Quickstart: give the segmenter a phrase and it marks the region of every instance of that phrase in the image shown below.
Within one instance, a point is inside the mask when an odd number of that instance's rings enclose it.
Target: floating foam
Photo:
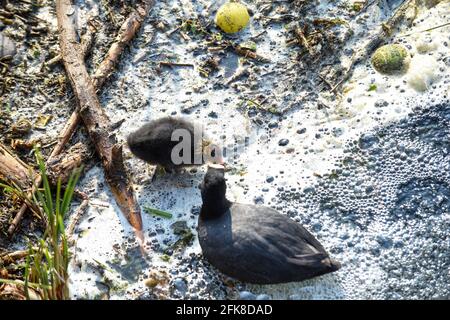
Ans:
[[[412,59],[410,68],[407,75],[407,81],[410,86],[419,92],[423,92],[429,89],[430,86],[439,79],[438,72],[438,65],[434,57],[426,55],[422,55],[418,54]]]

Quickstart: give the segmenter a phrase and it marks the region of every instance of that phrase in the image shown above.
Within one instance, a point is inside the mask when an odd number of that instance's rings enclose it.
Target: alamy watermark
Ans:
[[[245,153],[250,143],[250,137],[246,136],[241,136],[237,134],[233,134],[229,139],[224,136],[219,140],[212,140],[207,136],[204,133],[202,126],[196,125],[193,133],[186,129],[177,129],[172,132],[171,140],[178,142],[171,150],[171,161],[176,165],[200,165],[206,163],[223,163],[225,157],[231,161],[238,158],[241,154]]]

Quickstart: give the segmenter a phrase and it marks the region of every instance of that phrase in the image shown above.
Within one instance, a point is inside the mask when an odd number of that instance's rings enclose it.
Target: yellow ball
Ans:
[[[245,28],[249,21],[250,17],[246,6],[240,3],[232,2],[228,2],[221,6],[217,12],[215,21],[218,26],[222,30],[227,33],[235,33]]]

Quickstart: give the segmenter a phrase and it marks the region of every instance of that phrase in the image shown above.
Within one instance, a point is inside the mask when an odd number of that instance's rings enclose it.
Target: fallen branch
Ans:
[[[82,36],[81,47],[82,52],[84,56],[85,57],[86,57],[92,46],[94,38],[93,36],[96,30],[92,23],[88,21],[88,27],[85,34]],[[47,67],[51,67],[56,64],[62,61],[62,57],[60,53],[58,55],[46,62],[45,64]]]
[[[3,267],[16,262],[16,261],[24,258],[29,254],[29,250],[28,249],[26,250],[21,250],[13,252],[11,252],[0,255],[0,266],[4,266]],[[34,248],[34,250],[37,250],[37,248]]]
[[[0,285],[0,300],[25,300],[27,299],[24,288],[25,284],[18,280],[12,280],[12,283],[6,283]],[[36,290],[32,288],[28,288],[28,293],[30,300],[42,300]]]
[[[100,65],[92,78],[94,87],[100,88],[114,69],[115,65],[118,63],[120,56],[127,45],[133,38],[151,9],[154,5],[154,0],[143,0],[142,4],[137,6],[137,7],[128,17],[122,25],[116,38],[115,41],[110,48],[105,58]]]
[[[59,178],[63,184],[68,181],[74,169],[81,167],[83,165],[92,157],[93,153],[90,147],[87,145],[80,142],[69,148],[67,152],[55,156],[50,159],[52,161],[47,161],[47,173],[51,182],[55,185]]]
[[[132,186],[129,180],[122,159],[122,148],[117,142],[115,135],[111,133],[111,122],[101,106],[94,86],[88,73],[84,62],[84,58],[80,52],[80,45],[77,41],[77,35],[74,26],[73,16],[67,14],[73,10],[71,0],[56,0],[56,7],[58,26],[60,37],[60,47],[66,72],[78,101],[80,115],[104,167],[105,177],[109,185],[119,207],[131,225],[137,230],[142,230],[142,220],[139,207],[135,198]],[[119,58],[114,56],[102,67],[109,70],[109,65]],[[100,76],[105,77],[108,75],[100,65]],[[123,42],[116,45],[117,47],[123,46]]]
[[[34,213],[38,215],[39,209],[32,200],[32,192],[26,192],[26,190],[36,190],[32,186],[34,176],[35,181],[40,181],[40,175],[35,172],[33,168],[29,167],[11,153],[0,143],[0,180],[4,181],[16,186],[20,191],[19,196],[24,203],[21,208],[25,213],[26,208],[31,208]],[[57,158],[55,163],[50,164],[54,167],[47,165],[47,172],[49,179],[55,186],[59,178],[64,185],[69,179],[70,175],[74,169],[85,163],[92,153],[83,145],[80,143],[73,147],[62,157]],[[75,189],[74,193],[79,199],[86,200],[87,196],[81,192]],[[16,224],[17,214],[10,227]]]
[[[105,59],[95,73],[93,83],[94,87],[98,90],[102,87],[105,81],[112,72],[127,43],[131,41],[148,13],[154,4],[154,0],[145,0],[136,10],[132,12],[122,25],[115,40],[120,42],[120,45],[116,45],[116,42],[111,46]],[[72,136],[80,122],[80,117],[77,107],[75,109],[59,136],[59,140],[48,159],[47,162],[51,162],[56,155],[60,154]],[[19,224],[27,208],[27,204],[24,204],[15,217],[8,230],[8,233],[11,237]],[[41,185],[40,175],[33,185]],[[31,192],[35,193],[35,188],[33,188]]]
[[[85,212],[87,207],[89,203],[88,199],[86,199],[82,201],[82,202],[75,213],[73,218],[71,222],[67,228],[66,229],[66,234],[69,241],[69,242],[73,242],[74,241],[73,236],[75,229],[76,226]]]
[[[190,63],[179,63],[167,61],[160,61],[159,64],[161,66],[174,67],[172,66],[181,67],[194,67],[194,64]]]
[[[57,180],[60,178],[62,183],[65,184],[68,180],[73,170],[83,165],[91,158],[92,152],[89,147],[82,143],[78,143],[73,146],[64,154],[56,156],[47,162],[47,174],[51,182],[56,185]],[[38,177],[37,173],[20,159],[7,150],[7,149],[4,145],[0,143],[0,180],[7,182],[13,182],[23,190],[29,189],[32,185],[33,177]]]
[[[30,175],[31,169],[23,162],[7,150],[7,148],[0,144],[0,179],[7,182],[13,182],[19,186],[23,189],[26,189],[30,187],[32,183],[34,175]]]
[[[231,47],[233,48],[236,53],[246,58],[250,58],[261,62],[270,62],[270,59],[269,59],[258,54],[250,50],[239,45],[236,45],[232,44]]]

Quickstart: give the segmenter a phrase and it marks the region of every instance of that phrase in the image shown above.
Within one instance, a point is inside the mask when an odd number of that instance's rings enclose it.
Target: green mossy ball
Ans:
[[[390,74],[403,73],[408,69],[410,60],[410,55],[408,51],[404,46],[397,44],[388,44],[390,45],[385,45],[377,49],[373,55],[371,61],[374,68],[379,72],[385,74]]]

